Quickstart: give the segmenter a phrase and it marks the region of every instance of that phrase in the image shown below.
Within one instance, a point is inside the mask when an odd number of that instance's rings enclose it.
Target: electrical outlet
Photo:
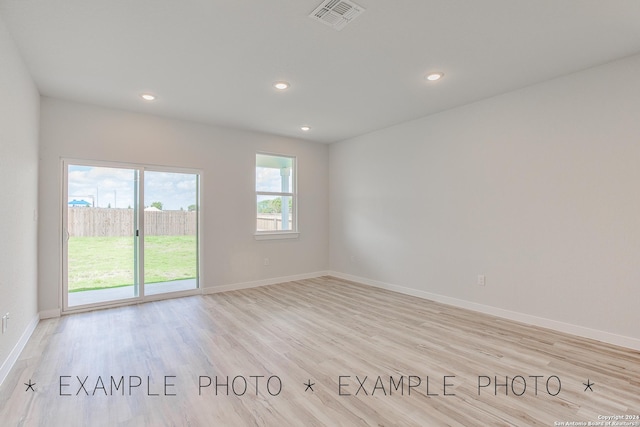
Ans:
[[[477,278],[477,285],[480,286],[485,286],[486,282],[486,280],[485,275],[478,275]]]
[[[264,258],[263,264],[264,266],[268,266],[270,265],[270,261],[269,258]]]

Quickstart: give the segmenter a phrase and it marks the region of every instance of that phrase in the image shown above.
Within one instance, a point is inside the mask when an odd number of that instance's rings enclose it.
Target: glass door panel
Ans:
[[[138,170],[128,169],[67,164],[67,172],[66,277],[66,297],[67,307],[116,301],[139,297],[138,279],[137,240],[138,218],[137,214]]]
[[[198,174],[152,171],[144,170],[144,291],[146,296],[194,289],[198,288]]]

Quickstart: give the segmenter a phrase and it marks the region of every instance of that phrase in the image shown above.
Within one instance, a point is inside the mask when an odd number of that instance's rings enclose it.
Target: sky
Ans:
[[[261,167],[256,167],[256,191],[281,192],[282,190],[282,178],[280,173],[280,169]],[[289,189],[292,190],[291,186],[292,184],[292,176],[290,175],[288,179],[289,181]]]
[[[68,200],[84,200],[97,207],[127,208],[135,206],[134,190],[135,186],[135,171],[131,169],[69,165],[68,176]],[[162,202],[164,210],[187,210],[189,205],[196,204],[196,174],[190,174],[166,172],[144,171],[145,185],[144,206],[148,207],[154,202]]]
[[[96,207],[129,208],[135,205],[134,193],[135,185],[135,170],[121,168],[69,165],[68,174],[68,201],[77,200],[83,200]],[[196,204],[197,197],[196,186],[196,175],[190,174],[167,172],[145,171],[144,206],[148,207],[154,202],[161,202],[164,210],[187,210],[190,205]],[[280,169],[259,167],[256,169],[257,179],[257,186],[256,190],[278,192],[282,191]],[[289,176],[289,184],[291,188],[293,177]]]

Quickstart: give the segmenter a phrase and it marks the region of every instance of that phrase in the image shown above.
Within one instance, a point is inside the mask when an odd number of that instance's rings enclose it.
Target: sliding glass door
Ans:
[[[65,204],[63,240],[63,303],[65,310],[85,306],[96,306],[129,300],[140,300],[147,296],[198,289],[198,229],[199,173],[148,170],[143,167],[119,167],[68,162],[64,162],[65,183],[63,200]]]
[[[66,234],[67,262],[67,299],[69,307],[129,299],[139,296],[138,273],[137,205],[136,203],[138,171],[131,169],[77,165],[69,164],[67,168],[67,198],[66,202],[67,220]]]
[[[198,204],[198,179],[197,174],[154,171],[144,171],[144,274],[145,294],[151,295],[197,288],[198,252],[197,208]]]

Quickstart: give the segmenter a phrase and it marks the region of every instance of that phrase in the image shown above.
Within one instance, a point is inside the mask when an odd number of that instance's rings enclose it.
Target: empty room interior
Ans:
[[[640,1],[380,0],[170,1],[0,0],[0,426],[499,426],[640,425]]]

